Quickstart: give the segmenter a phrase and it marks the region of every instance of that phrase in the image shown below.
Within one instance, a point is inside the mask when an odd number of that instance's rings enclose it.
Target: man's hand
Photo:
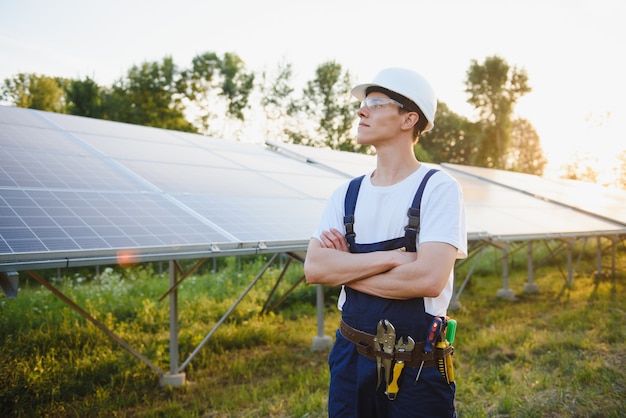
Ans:
[[[335,249],[340,251],[349,252],[348,246],[345,237],[341,232],[333,228],[329,231],[322,232],[321,237],[321,244],[323,248]]]

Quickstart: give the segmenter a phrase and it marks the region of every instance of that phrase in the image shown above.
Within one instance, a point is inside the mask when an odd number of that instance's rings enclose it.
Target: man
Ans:
[[[377,167],[358,183],[348,182],[336,190],[330,198],[317,230],[310,242],[304,266],[307,282],[332,286],[342,286],[338,306],[342,311],[342,322],[329,357],[330,376],[329,417],[455,417],[454,399],[455,384],[443,365],[450,367],[451,348],[437,348],[437,340],[443,347],[446,311],[453,292],[453,268],[456,259],[468,255],[462,194],[458,183],[443,171],[431,171],[416,159],[413,148],[420,134],[433,128],[437,102],[432,86],[419,74],[408,69],[390,68],[379,72],[373,82],[356,86],[351,93],[363,103],[359,109],[358,143],[374,146],[377,156]]]

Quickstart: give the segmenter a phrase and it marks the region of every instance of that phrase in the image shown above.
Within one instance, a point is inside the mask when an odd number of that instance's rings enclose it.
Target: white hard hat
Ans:
[[[405,97],[417,105],[424,115],[428,122],[423,132],[428,132],[433,128],[437,104],[437,99],[434,90],[430,84],[423,76],[416,72],[408,69],[400,68],[387,68],[379,72],[371,83],[357,85],[351,92],[358,100],[365,100],[367,89],[371,87],[381,87]]]

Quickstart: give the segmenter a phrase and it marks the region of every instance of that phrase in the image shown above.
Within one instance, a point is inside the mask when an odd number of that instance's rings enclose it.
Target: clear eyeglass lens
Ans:
[[[392,99],[379,98],[375,97],[371,97],[363,100],[361,104],[362,107],[366,107],[367,109],[372,111],[380,109],[383,106],[387,104],[393,104],[403,108],[403,105]]]

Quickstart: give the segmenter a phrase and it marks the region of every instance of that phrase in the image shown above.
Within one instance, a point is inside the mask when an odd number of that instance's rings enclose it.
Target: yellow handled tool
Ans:
[[[394,400],[396,397],[399,390],[398,381],[402,371],[404,367],[404,361],[399,361],[394,365],[393,374],[393,380],[389,385],[387,389],[387,395],[390,400]]]
[[[452,361],[452,355],[449,354],[443,358],[438,359],[437,365],[441,375],[445,378],[448,383],[451,383],[455,381],[453,364]],[[451,344],[446,340],[437,343],[436,346],[438,348],[443,349],[447,348]]]
[[[454,369],[452,359],[452,355],[449,355],[445,357],[446,367],[447,365],[447,371],[448,383],[456,382],[455,381]]]
[[[386,392],[388,399],[393,400],[396,398],[399,391],[398,381],[405,365],[403,360],[399,360],[394,364],[393,371],[392,381],[388,384]],[[415,342],[409,335],[405,344],[403,337],[399,338],[396,344],[396,352],[409,352],[413,350],[415,346]]]

